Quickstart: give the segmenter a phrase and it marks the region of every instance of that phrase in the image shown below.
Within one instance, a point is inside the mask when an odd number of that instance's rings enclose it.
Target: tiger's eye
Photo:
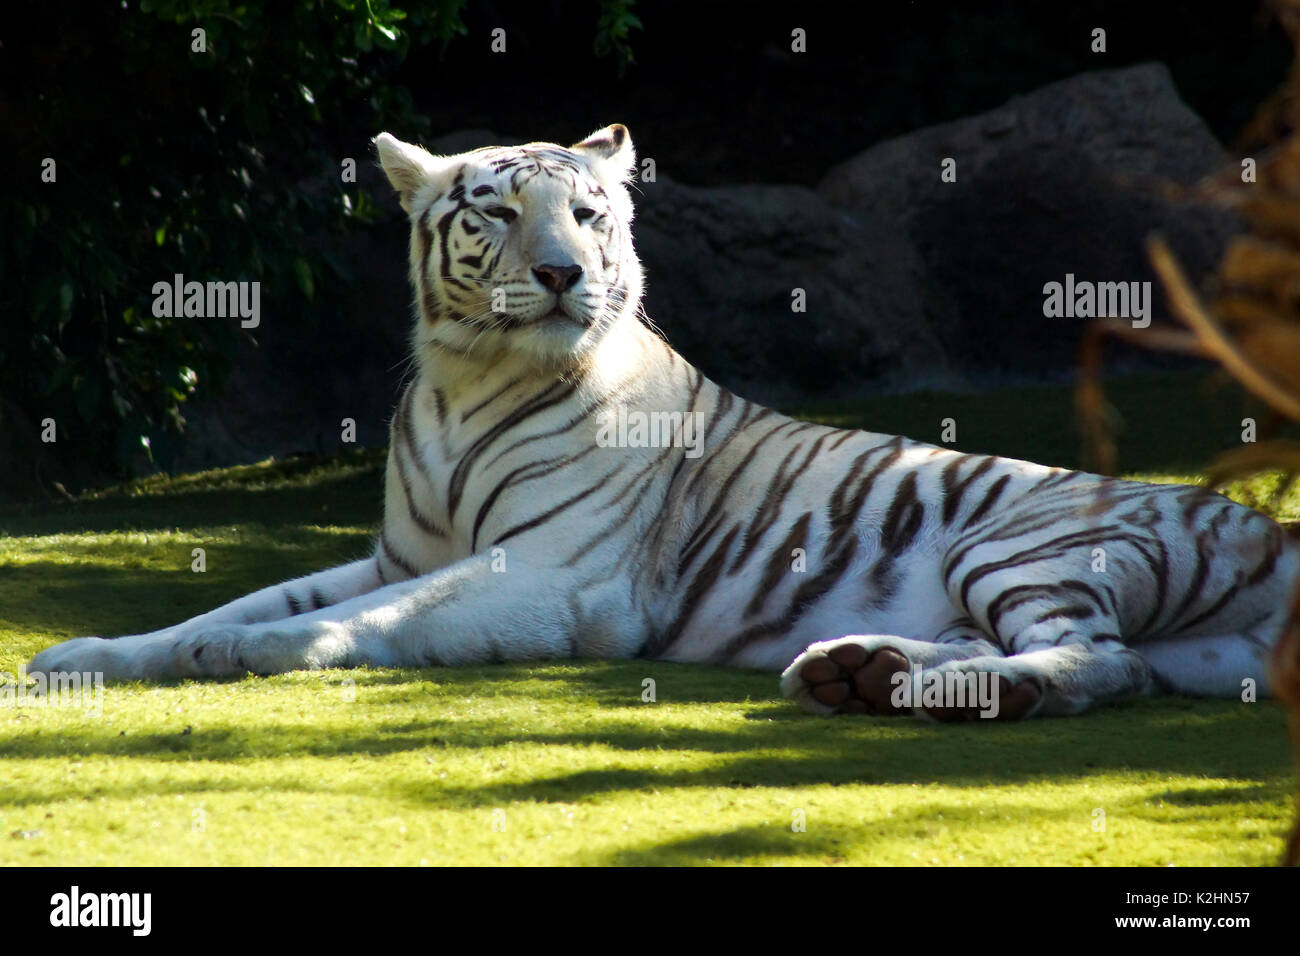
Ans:
[[[587,207],[581,207],[574,210],[573,214],[576,221],[582,222],[592,218],[596,215],[595,210]]]
[[[499,219],[507,223],[513,222],[517,217],[518,214],[512,209],[502,206],[487,207],[484,211],[487,216]]]

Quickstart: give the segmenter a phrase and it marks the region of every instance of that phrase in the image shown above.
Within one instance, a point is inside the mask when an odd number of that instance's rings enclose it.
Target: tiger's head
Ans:
[[[568,148],[548,143],[483,148],[456,155],[437,156],[383,132],[375,139],[380,162],[411,221],[410,268],[418,315],[415,348],[441,348],[456,354],[487,358],[508,349],[549,365],[565,365],[591,351],[619,321],[635,320],[642,288],[642,272],[631,242],[632,203],[625,185],[636,160],[626,127],[613,124]]]

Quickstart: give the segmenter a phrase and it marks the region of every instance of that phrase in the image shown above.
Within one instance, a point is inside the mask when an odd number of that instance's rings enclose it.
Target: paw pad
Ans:
[[[895,688],[894,673],[910,673],[910,664],[907,657],[893,648],[882,648],[872,653],[855,644],[843,644],[828,651],[827,656],[814,658],[800,668],[799,676],[808,684],[812,698],[842,714],[865,714],[898,715],[911,713],[910,708],[895,707],[890,700]]]

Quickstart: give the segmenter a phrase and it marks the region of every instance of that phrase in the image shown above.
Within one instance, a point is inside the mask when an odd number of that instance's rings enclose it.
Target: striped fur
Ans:
[[[615,125],[570,148],[540,143],[438,158],[384,134],[377,141],[382,164],[410,218],[415,370],[393,416],[383,525],[373,557],[261,591],[165,631],[110,641],[82,638],[40,653],[32,670],[101,670],[111,677],[224,674],[366,664],[420,666],[565,657],[644,657],[784,670],[782,689],[809,710],[898,712],[879,700],[879,678],[912,666],[923,672],[992,673],[1019,702],[1012,715],[1077,713],[1096,701],[1161,690],[1233,696],[1248,678],[1267,694],[1267,657],[1282,622],[1300,554],[1269,518],[1200,488],[1132,483],[1009,459],[966,454],[900,437],[803,423],[737,397],[706,379],[640,321],[642,272],[633,250],[627,176],[634,165],[630,136]],[[644,413],[702,425],[694,455],[681,428],[643,445],[601,442],[615,421]]]

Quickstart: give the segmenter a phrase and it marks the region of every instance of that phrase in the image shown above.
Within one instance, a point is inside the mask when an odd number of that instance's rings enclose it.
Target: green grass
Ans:
[[[0,709],[0,863],[9,864],[940,864],[1261,865],[1276,861],[1290,816],[1292,783],[1282,710],[1276,705],[1175,699],[1128,702],[1075,718],[1008,725],[926,726],[903,719],[812,719],[776,697],[773,674],[636,661],[391,671],[333,671],[221,682],[110,686],[98,715],[69,707]],[[43,646],[79,634],[138,632],[172,623],[262,585],[366,554],[379,513],[381,454],[362,451],[328,461],[296,460],[141,482],[67,504],[0,509],[0,670],[11,672]],[[813,415],[934,440],[921,426],[958,405],[959,446],[1073,465],[1066,390],[1051,388],[959,397],[930,395],[870,399],[847,409],[810,409]],[[1149,376],[1115,384],[1113,397],[1141,451],[1121,459],[1150,478],[1191,477],[1213,450],[1212,413],[1196,414],[1186,376]],[[1273,478],[1232,489],[1235,496],[1266,500]],[[189,570],[193,547],[207,549],[207,572]],[[1282,516],[1300,515],[1294,491],[1279,502]],[[657,703],[641,701],[645,678],[656,681]],[[791,828],[799,810],[807,824],[803,833]],[[1038,423],[1061,412],[1052,431]],[[1180,393],[1174,413],[1161,403]]]

